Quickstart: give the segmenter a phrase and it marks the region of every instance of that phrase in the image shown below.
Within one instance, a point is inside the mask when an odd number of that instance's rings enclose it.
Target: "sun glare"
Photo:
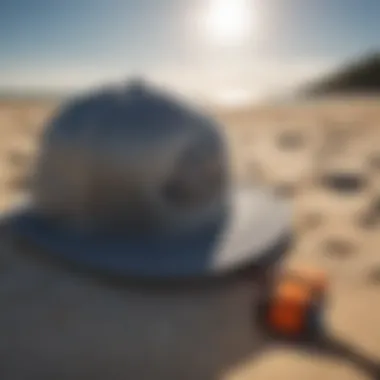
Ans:
[[[240,106],[251,103],[254,99],[253,95],[250,91],[243,89],[238,88],[236,89],[228,89],[219,91],[213,95],[214,101],[219,105],[225,107],[231,107]]]
[[[219,44],[240,44],[250,38],[257,27],[258,21],[257,14],[257,10],[252,0],[210,0],[205,13],[205,19],[204,19],[207,37],[213,42]]]

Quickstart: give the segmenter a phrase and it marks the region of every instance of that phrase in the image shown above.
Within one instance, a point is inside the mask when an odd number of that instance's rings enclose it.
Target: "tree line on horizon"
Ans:
[[[305,90],[301,92],[309,95],[350,94],[361,93],[380,93],[380,52],[376,52],[345,65],[341,68],[318,81],[307,85]]]

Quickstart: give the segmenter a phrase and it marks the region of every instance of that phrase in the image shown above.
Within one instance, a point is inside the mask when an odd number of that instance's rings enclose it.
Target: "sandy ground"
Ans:
[[[337,334],[374,359],[380,360],[380,146],[380,100],[333,101],[282,106],[266,106],[240,110],[216,111],[216,116],[224,123],[231,146],[234,170],[239,180],[268,184],[294,203],[294,223],[296,234],[296,243],[286,264],[290,266],[309,265],[325,268],[331,276],[331,293],[329,307],[326,312],[327,324]],[[28,178],[35,154],[38,140],[44,122],[57,105],[22,102],[4,102],[0,103],[0,182],[0,209],[4,210],[19,199],[28,187]],[[345,363],[327,356],[310,356],[298,350],[273,350],[258,360],[244,363],[225,378],[238,380],[253,379],[261,380],[270,379],[365,379],[364,375]],[[351,178],[342,184],[330,184],[342,173],[349,173]]]
[[[380,195],[380,169],[379,165],[380,149],[380,101],[340,101],[277,107],[264,107],[254,110],[226,113],[221,116],[228,126],[227,130],[233,147],[236,171],[241,179],[270,184],[294,203],[294,224],[297,237],[296,245],[287,262],[289,266],[312,266],[325,269],[330,275],[331,281],[330,305],[326,315],[328,326],[341,337],[360,348],[369,355],[380,360],[380,254],[380,226],[378,217],[371,218],[378,212],[375,205]],[[331,378],[357,379],[362,378],[360,374],[346,367],[343,363],[324,358],[311,357],[295,351],[273,353],[263,358],[262,363],[254,363],[250,369],[244,369],[237,379],[286,379],[299,378],[308,379]],[[325,175],[348,173],[363,180],[361,187],[349,192],[334,190],[325,185]]]

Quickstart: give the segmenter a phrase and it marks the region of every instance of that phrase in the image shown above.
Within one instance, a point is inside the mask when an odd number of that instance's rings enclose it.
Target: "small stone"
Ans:
[[[304,142],[304,139],[301,133],[294,131],[287,131],[289,132],[285,132],[281,133],[278,139],[278,143],[279,147],[283,149],[287,149],[291,150],[298,149],[303,146]]]
[[[371,284],[380,285],[380,266],[378,266],[376,267],[371,269],[368,274],[368,279]]]
[[[28,155],[23,152],[19,151],[11,151],[8,157],[10,164],[16,167],[22,167],[26,165],[29,159]]]
[[[323,186],[328,189],[344,194],[352,194],[357,193],[363,190],[367,183],[367,179],[363,177],[360,173],[354,173],[336,172],[322,175],[321,181]]]
[[[327,255],[328,255],[335,258],[342,259],[346,258],[351,255],[352,255],[354,250],[354,246],[351,242],[338,239],[330,239],[324,242],[324,249]]]

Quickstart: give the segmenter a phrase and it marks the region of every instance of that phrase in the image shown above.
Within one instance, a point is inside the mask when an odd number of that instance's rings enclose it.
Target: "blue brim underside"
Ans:
[[[219,228],[215,226],[199,233],[172,237],[149,236],[149,238],[139,235],[125,239],[106,236],[81,234],[62,230],[32,215],[24,215],[14,219],[14,225],[18,232],[36,242],[41,248],[46,249],[49,253],[83,265],[120,275],[159,276],[190,276],[202,274],[212,266],[214,249],[218,239]]]
[[[265,265],[283,254],[288,247],[291,235],[288,223],[288,213],[283,211],[279,212],[276,203],[266,202],[259,197],[249,197],[251,201],[251,211],[248,203],[244,201],[238,208],[235,216],[227,216],[225,220],[193,233],[172,236],[168,235],[146,235],[142,234],[123,236],[114,236],[85,233],[72,230],[66,230],[26,210],[18,213],[12,217],[12,224],[17,234],[24,237],[50,255],[90,270],[103,272],[112,276],[162,278],[202,277],[223,273],[252,264]]]

